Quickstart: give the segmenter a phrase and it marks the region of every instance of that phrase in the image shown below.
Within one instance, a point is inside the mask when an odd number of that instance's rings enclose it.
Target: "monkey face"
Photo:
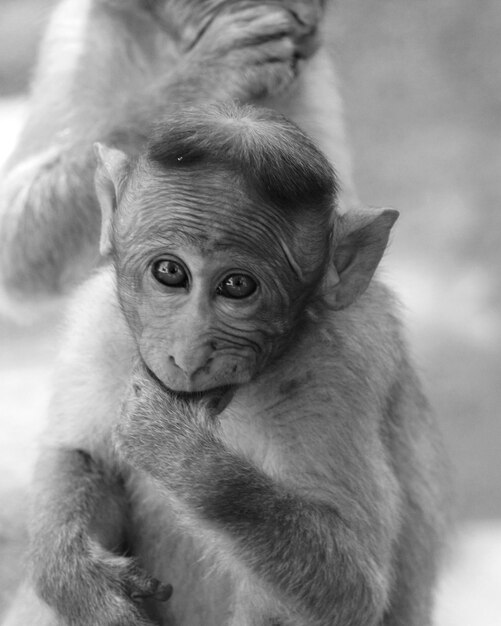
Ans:
[[[301,131],[280,117],[247,109],[224,108],[192,109],[162,121],[160,132],[154,132],[146,153],[133,160],[118,150],[97,146],[100,164],[96,174],[96,189],[102,210],[101,252],[113,255],[118,281],[118,297],[145,365],[166,387],[178,392],[201,392],[245,383],[255,378],[290,345],[293,334],[300,330],[303,311],[318,289],[329,263],[333,206],[336,190],[335,176],[328,162]]]
[[[175,186],[149,185],[140,202],[136,199],[133,210],[125,211],[117,222],[115,243],[120,301],[136,340],[141,357],[148,368],[167,388],[179,392],[199,392],[246,383],[257,376],[273,358],[282,353],[297,322],[303,288],[291,264],[292,232],[286,221],[270,208],[257,207],[239,190],[233,190],[226,184],[222,194],[221,179],[216,184],[207,179],[191,186],[190,195],[177,179]]]
[[[181,246],[168,246],[154,255],[137,285],[141,290],[123,300],[137,338],[140,353],[147,366],[168,387],[177,391],[200,391],[223,386],[248,382],[270,357],[270,340],[274,334],[273,319],[284,307],[282,300],[271,297],[263,274],[241,259],[229,259],[226,253],[207,252],[186,244]]]

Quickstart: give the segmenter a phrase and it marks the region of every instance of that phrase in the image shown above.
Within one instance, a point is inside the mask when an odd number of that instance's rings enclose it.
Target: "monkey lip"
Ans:
[[[172,395],[181,400],[188,401],[197,401],[209,399],[220,399],[234,387],[230,385],[221,386],[201,391],[177,391],[164,385],[164,388]]]
[[[189,403],[198,403],[203,401],[210,412],[214,415],[221,413],[227,406],[230,402],[235,392],[235,386],[231,385],[227,385],[213,388],[201,391],[190,392],[173,390],[164,385],[164,389],[172,396],[177,399]]]

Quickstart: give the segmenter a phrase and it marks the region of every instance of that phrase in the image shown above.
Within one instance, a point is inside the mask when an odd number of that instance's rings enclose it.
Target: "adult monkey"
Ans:
[[[321,0],[63,0],[54,16],[40,58],[28,119],[0,187],[0,289],[4,306],[16,310],[67,292],[98,262],[99,211],[92,184],[95,160],[91,144],[98,140],[130,153],[139,151],[151,123],[168,103],[195,101],[232,100],[258,100],[284,112],[316,138],[335,164],[342,183],[340,205],[356,204],[332,67],[324,48],[313,54],[318,42],[318,27],[325,3]],[[310,58],[304,72],[294,81],[296,60]]]
[[[46,449],[39,463],[32,535],[35,587],[69,626],[172,624],[179,626],[428,626],[431,622],[431,597],[443,522],[443,495],[439,471],[441,459],[435,428],[407,354],[391,295],[373,276],[397,214],[392,210],[336,212],[336,181],[327,160],[297,128],[272,111],[221,105],[173,112],[158,127],[143,154],[132,159],[120,151],[100,145],[97,189],[103,213],[101,249],[113,262],[90,281],[77,297],[57,375]],[[27,589],[18,601],[30,606],[15,609],[9,624],[55,625],[56,617]],[[169,603],[157,603],[171,592],[151,576],[175,586]],[[136,601],[146,596],[151,600],[141,611]]]

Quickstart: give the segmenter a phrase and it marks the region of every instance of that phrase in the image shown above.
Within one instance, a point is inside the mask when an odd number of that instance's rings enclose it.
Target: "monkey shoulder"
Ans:
[[[49,416],[47,434],[53,444],[56,439],[61,445],[82,447],[90,452],[108,442],[112,426],[117,418],[124,392],[131,374],[134,355],[134,344],[117,299],[115,278],[111,268],[103,268],[84,284],[73,297],[66,314],[66,323],[53,377],[53,391],[49,407]]]
[[[404,331],[400,319],[400,306],[396,296],[386,285],[374,279],[367,290],[355,302],[345,309],[337,310],[325,306],[319,316],[313,316],[291,352],[290,361],[292,367],[308,369],[320,387],[331,389],[334,394],[353,389],[353,384],[357,384],[360,394],[370,395],[373,390],[385,395],[398,375],[401,362],[406,356],[407,350]],[[302,361],[296,357],[303,354]]]
[[[266,412],[265,407],[290,405],[292,411],[306,409],[308,413],[319,407],[325,412],[325,407],[344,398],[348,404],[353,403],[355,397],[373,404],[376,395],[384,399],[399,376],[402,363],[408,362],[406,345],[400,317],[398,299],[388,287],[374,280],[367,291],[351,306],[343,310],[334,310],[321,303],[319,310],[310,312],[284,354],[263,371],[260,375],[248,388],[244,388],[238,397],[250,397],[248,411]]]

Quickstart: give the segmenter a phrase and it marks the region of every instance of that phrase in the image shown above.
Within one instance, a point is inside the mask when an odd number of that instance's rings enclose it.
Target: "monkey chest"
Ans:
[[[150,574],[162,581],[172,584],[175,592],[167,603],[153,602],[147,607],[151,617],[164,626],[220,626],[228,621],[231,612],[234,593],[231,574],[224,558],[225,551],[220,540],[191,515],[177,507],[165,492],[158,488],[149,477],[137,475],[131,478],[130,487],[132,510],[131,549],[142,565]]]

